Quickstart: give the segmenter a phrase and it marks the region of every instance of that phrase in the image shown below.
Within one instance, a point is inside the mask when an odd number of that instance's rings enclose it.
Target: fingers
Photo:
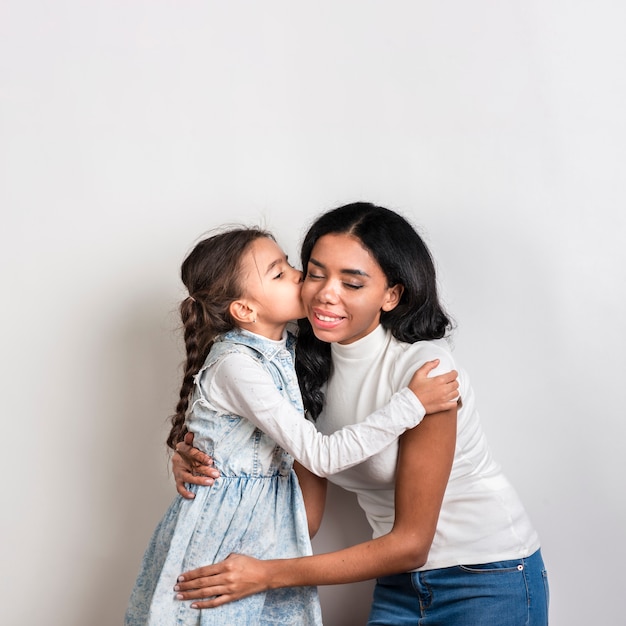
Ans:
[[[193,472],[194,473],[181,469],[175,469],[174,472],[175,481],[178,491],[182,494],[179,488],[180,485],[184,490],[184,484],[193,484],[203,486],[212,486],[216,480],[213,476],[209,476]]]
[[[213,464],[213,460],[211,457],[200,450],[184,442],[179,442],[176,446],[176,452],[190,465],[196,467],[211,467]]]
[[[192,476],[203,476],[215,479],[220,477],[220,471],[213,467],[213,459],[201,451],[186,444],[181,442],[176,445],[176,450],[172,457],[172,463],[175,470],[184,471],[190,471]],[[207,482],[192,480],[193,484],[213,484],[213,482]]]
[[[448,406],[446,407],[450,409],[450,405],[456,404],[460,400],[459,387],[458,383],[456,381],[446,386],[445,402]]]
[[[409,389],[414,393],[421,402],[427,414],[439,413],[448,411],[456,405],[459,399],[459,389],[458,372],[453,370],[437,375],[431,375],[440,362],[438,358],[423,364],[413,375],[408,384]]]
[[[446,400],[450,402],[456,402],[459,398],[458,389],[459,391],[458,373],[455,369],[432,378],[433,380],[442,384],[445,385]]]
[[[258,593],[268,588],[266,577],[262,566],[265,562],[243,555],[231,554],[224,561],[186,572],[180,575],[174,587],[177,600],[193,600],[192,608],[211,608]]]
[[[231,569],[231,564],[228,557],[224,561],[199,567],[195,569],[184,572],[178,576],[175,588],[176,591],[185,591],[197,589],[203,587],[210,587],[216,584],[223,584],[227,578],[228,573]]]
[[[217,596],[225,596],[218,603],[224,603],[233,599],[231,592],[221,574],[202,576],[202,572],[207,568],[201,568],[192,572],[188,572],[180,577],[174,588],[177,600],[204,600],[197,608],[203,608],[209,606],[218,606],[214,603],[217,599]]]
[[[186,591],[180,589],[180,585],[176,585],[174,588],[177,600],[194,600],[190,607],[197,609],[208,608],[213,608],[240,598],[235,594],[229,593],[227,585],[222,585],[215,583],[207,583],[207,585],[197,589]]]
[[[206,608],[213,608],[244,597],[246,594],[235,592],[232,587],[232,583],[222,575],[216,574],[205,577],[195,578],[186,582],[178,582],[174,587],[177,600],[195,600],[190,607],[199,609]],[[186,573],[185,576],[189,576],[193,573]],[[198,572],[205,568],[201,568]]]
[[[193,589],[208,583],[211,578],[219,575],[218,567],[223,566],[223,562],[214,565],[212,566],[206,566],[185,572],[178,577],[175,590],[184,589]]]
[[[195,494],[187,489],[185,482],[180,482],[176,481],[176,490],[183,498],[188,499],[195,499]]]
[[[204,486],[212,486],[214,483],[214,479],[201,476],[197,476],[187,471],[178,469],[174,471],[175,483],[176,489],[179,494],[186,499],[191,499],[195,498],[195,494],[187,488],[189,484],[194,484]]]
[[[222,594],[211,599],[212,600],[195,601],[189,606],[194,609],[200,609],[215,608],[222,605],[235,600],[240,599],[236,596],[226,594]]]
[[[194,609],[216,608],[217,607],[232,601],[239,599],[239,597],[226,594],[223,594],[212,599],[207,601],[203,601],[193,602],[190,606]]]
[[[172,468],[177,492],[185,499],[193,499],[195,496],[193,492],[188,489],[188,484],[193,484],[203,486],[212,486],[216,478],[219,478],[219,472],[214,468],[205,466],[199,467],[187,463],[177,451],[172,455]]]
[[[217,587],[222,587],[219,593],[224,593],[228,592],[218,574],[213,576],[199,577],[191,579],[185,579],[186,581],[180,580],[184,577],[181,576],[174,587],[174,591],[178,592],[184,597],[180,599],[194,599],[218,595],[216,591]]]
[[[429,361],[422,365],[415,373],[418,377],[427,377],[429,373],[433,370],[439,365],[440,361],[439,359],[434,359],[433,361]]]
[[[455,370],[450,370],[450,371],[433,377],[434,380],[444,383],[456,383],[458,387],[458,372]],[[426,366],[421,366],[424,367]]]

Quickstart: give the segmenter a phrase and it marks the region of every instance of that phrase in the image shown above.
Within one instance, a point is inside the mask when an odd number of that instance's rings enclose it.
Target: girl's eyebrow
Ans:
[[[362,270],[356,269],[344,268],[346,269],[340,269],[340,274],[346,274],[356,276],[360,276],[370,278],[369,274]],[[325,265],[311,256],[309,262],[317,267],[322,269],[326,269]]]
[[[266,270],[266,274],[270,273],[275,266],[285,261],[287,257],[283,257],[285,258],[280,258],[276,259],[269,264]]]

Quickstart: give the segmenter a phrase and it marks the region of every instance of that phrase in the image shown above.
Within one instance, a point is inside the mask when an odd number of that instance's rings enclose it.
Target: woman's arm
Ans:
[[[419,426],[401,436],[395,490],[395,520],[392,530],[386,535],[339,551],[307,557],[261,561],[241,555],[232,555],[223,562],[184,573],[175,587],[178,599],[195,600],[194,608],[214,607],[267,589],[293,586],[342,584],[415,569],[425,564],[435,531],[442,501],[452,465],[456,439],[456,407],[436,416],[428,416]],[[211,600],[199,601],[214,596]]]
[[[304,501],[308,524],[309,534],[312,539],[315,536],[321,524],[325,508],[327,489],[327,480],[317,476],[308,470],[298,462],[294,462],[294,469],[297,474]]]

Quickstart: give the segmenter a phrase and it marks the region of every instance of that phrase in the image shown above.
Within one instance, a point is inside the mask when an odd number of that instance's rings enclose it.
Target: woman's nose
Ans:
[[[336,291],[332,286],[331,282],[325,282],[320,288],[317,292],[316,297],[319,302],[326,303],[336,303],[338,299]]]

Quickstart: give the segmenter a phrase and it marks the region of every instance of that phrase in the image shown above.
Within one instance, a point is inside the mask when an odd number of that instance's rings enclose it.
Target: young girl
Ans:
[[[300,296],[302,273],[294,269],[269,233],[255,228],[239,228],[217,234],[200,242],[183,262],[181,276],[189,294],[180,305],[187,356],[184,377],[168,443],[172,445],[188,431],[195,434],[195,442],[214,459],[222,475],[212,488],[197,487],[193,501],[177,497],[161,520],[146,551],[126,614],[126,626],[170,626],[174,624],[231,625],[321,624],[320,611],[315,587],[306,586],[293,590],[272,590],[211,611],[197,611],[176,600],[173,587],[180,571],[224,559],[235,550],[270,559],[311,555],[311,550],[303,501],[293,469],[292,454],[313,473],[322,475],[346,469],[383,450],[403,432],[419,423],[426,413],[445,409],[457,399],[455,375],[426,379],[425,375],[432,365],[415,375],[409,386],[393,396],[385,409],[374,413],[361,424],[348,427],[328,436],[320,434],[312,423],[305,419],[293,363],[294,336],[286,331],[287,322],[304,316]],[[424,391],[425,409],[415,395]]]
[[[481,425],[468,375],[459,369],[461,403],[436,419],[425,420],[416,428],[404,433],[396,446],[390,446],[356,468],[346,470],[328,479],[356,494],[373,530],[373,540],[335,552],[302,558],[260,561],[236,553],[221,563],[183,572],[177,587],[181,600],[193,599],[196,607],[213,607],[259,591],[299,585],[338,584],[378,577],[368,625],[434,624],[449,626],[545,626],[548,622],[548,584],[537,535],[515,491],[491,455]],[[409,370],[423,362],[437,357],[445,370],[455,365],[443,338],[450,324],[437,298],[434,263],[423,241],[405,219],[390,210],[359,202],[323,214],[311,227],[302,246],[302,262],[307,274],[301,291],[307,317],[300,327],[297,367],[305,406],[323,433],[331,433],[348,424],[358,423],[395,393]],[[399,294],[392,307],[380,309],[380,302],[394,289]]]

